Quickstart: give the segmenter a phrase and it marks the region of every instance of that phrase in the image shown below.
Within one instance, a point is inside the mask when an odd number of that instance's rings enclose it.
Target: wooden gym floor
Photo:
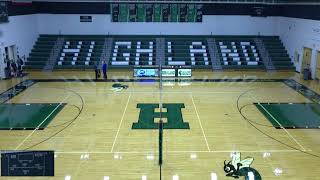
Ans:
[[[171,179],[176,175],[181,180],[201,180],[210,179],[211,173],[216,173],[219,179],[230,179],[223,170],[224,160],[231,161],[230,152],[241,152],[242,158],[253,156],[254,160],[251,166],[261,174],[262,178],[270,180],[279,179],[299,180],[304,179],[320,179],[320,158],[309,154],[320,156],[320,129],[275,129],[257,108],[250,104],[257,103],[310,103],[310,100],[281,82],[205,82],[191,81],[189,82],[167,82],[163,84],[163,103],[184,103],[185,107],[182,111],[183,119],[190,124],[190,130],[164,130],[162,179]],[[106,177],[117,180],[140,179],[145,176],[149,179],[159,179],[158,152],[158,130],[131,130],[132,123],[137,122],[139,115],[138,103],[160,103],[159,81],[139,82],[121,82],[128,85],[128,89],[117,92],[112,89],[113,82],[62,82],[54,81],[52,82],[39,82],[24,91],[6,103],[67,103],[45,130],[40,131],[26,130],[6,130],[0,131],[0,150],[54,150],[56,155],[55,160],[55,176],[48,178],[32,177],[28,178],[10,177],[0,177],[0,179],[23,179],[27,180],[44,179],[63,180],[66,176],[70,176],[72,180],[102,180]],[[286,72],[267,73],[263,72],[224,72],[214,73],[210,71],[195,71],[194,79],[294,79],[318,93],[320,92],[320,87],[316,81],[304,82],[299,74]],[[24,79],[93,79],[93,72],[63,71],[58,71],[53,73],[31,72]],[[114,71],[109,72],[109,78],[116,79],[132,79],[132,72],[123,70],[119,71]],[[19,83],[23,79],[0,80],[0,88],[1,92]],[[245,116],[255,123],[255,128],[238,113],[237,103],[241,107],[248,105],[242,111]],[[81,109],[79,117],[75,119],[79,113]]]

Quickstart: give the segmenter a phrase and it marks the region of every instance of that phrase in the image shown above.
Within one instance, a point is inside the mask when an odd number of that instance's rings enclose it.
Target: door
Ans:
[[[4,70],[5,66],[4,58],[6,58],[4,56],[6,55],[1,53],[3,52],[1,50],[3,49],[0,48],[0,78],[5,78],[5,74]]]
[[[13,60],[16,61],[17,57],[17,55],[16,46],[14,45],[10,46],[9,47],[8,52],[9,60]]]
[[[320,51],[317,51],[317,54],[316,65],[317,63],[316,68],[316,79],[318,79],[319,81],[320,77]]]
[[[304,49],[302,62],[301,71],[302,72],[304,71],[302,70],[306,68],[310,68],[310,67],[312,56],[312,49],[308,48],[305,47]]]

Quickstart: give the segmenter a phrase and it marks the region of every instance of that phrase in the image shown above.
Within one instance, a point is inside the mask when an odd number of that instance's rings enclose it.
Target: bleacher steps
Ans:
[[[114,41],[112,37],[108,38],[105,38],[104,44],[103,46],[103,50],[100,57],[100,62],[99,60],[98,66],[101,67],[103,61],[106,61],[107,64],[109,64],[109,61],[111,57],[112,51],[111,53],[113,46],[113,41]]]
[[[261,56],[261,58],[265,66],[267,71],[275,71],[275,66],[274,68],[273,62],[270,56],[269,55],[268,51],[265,46],[262,40],[258,38],[255,38],[254,41],[255,42],[259,52]]]
[[[219,57],[218,48],[216,44],[216,42],[214,38],[207,38],[206,41],[207,39],[208,48],[210,57],[212,64],[212,69],[218,71],[222,70],[221,62]]]
[[[46,64],[43,69],[43,71],[52,71],[56,63],[60,52],[63,46],[64,42],[64,38],[62,37],[58,37],[52,50],[51,51],[50,55],[47,62],[46,63]]]
[[[165,65],[165,38],[156,38],[156,65]]]

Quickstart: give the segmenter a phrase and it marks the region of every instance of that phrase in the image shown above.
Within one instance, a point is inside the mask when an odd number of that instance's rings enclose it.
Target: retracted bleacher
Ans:
[[[65,41],[57,61],[57,64],[55,65],[55,69],[92,69],[95,63],[98,63],[103,49],[104,37],[86,36],[66,36]]]
[[[113,47],[112,50],[112,54],[110,62],[111,67],[124,67],[140,65],[155,65],[155,55],[156,51],[155,44],[155,39],[146,37],[147,38],[136,38],[128,37],[126,38],[120,37],[114,39]]]
[[[103,52],[108,54],[109,68],[131,68],[134,66],[152,66],[161,64],[171,66],[190,66],[197,69],[212,69],[212,58],[218,59],[223,69],[265,69],[264,62],[255,41],[256,38],[260,38],[263,42],[266,49],[276,69],[283,70],[294,70],[294,66],[279,37],[267,36],[255,37],[257,36],[163,36],[143,35],[139,36],[125,35],[110,36],[100,35],[62,35],[64,40],[55,65],[53,69],[92,69],[95,63],[99,63],[102,60]],[[59,36],[57,35],[40,35],[33,48],[26,63],[25,69],[42,69],[45,65]],[[208,39],[215,39],[215,48],[208,45]],[[112,39],[109,45],[105,43],[107,38]],[[211,53],[214,52],[214,55],[209,53],[209,48]],[[164,41],[157,41],[162,38]],[[162,43],[159,47],[157,43]]]
[[[273,63],[275,68],[278,70],[295,70],[294,64],[292,62],[289,56],[287,51],[278,36],[271,36],[269,37],[264,37],[260,38],[263,40],[265,46],[268,51],[270,57]]]
[[[194,36],[196,37],[172,37],[166,38],[166,53],[165,51],[166,56],[165,65],[186,65],[191,66],[197,68],[211,68],[211,62],[208,50],[208,46],[206,41],[205,38]]]
[[[221,55],[221,64],[224,70],[225,69],[264,69],[265,67],[254,42],[253,38],[239,37],[223,37],[221,38],[217,38],[216,40],[220,55]]]
[[[40,35],[32,49],[26,62],[25,63],[24,69],[41,69],[45,66],[48,59],[58,37],[58,35]]]

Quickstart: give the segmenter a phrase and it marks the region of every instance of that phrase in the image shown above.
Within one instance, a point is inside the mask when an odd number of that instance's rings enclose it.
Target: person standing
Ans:
[[[18,56],[17,65],[18,69],[17,67],[17,71],[18,77],[21,77],[22,75],[22,67],[23,63],[22,59]]]
[[[13,77],[17,77],[17,65],[15,61],[13,60],[11,60],[12,73]]]
[[[6,62],[5,73],[6,75],[5,76],[6,78],[10,78],[11,76],[11,66],[10,62],[5,55],[6,54],[3,54],[4,60],[5,64]]]
[[[107,65],[105,61],[103,61],[102,69],[104,78],[106,81],[107,77]]]
[[[99,69],[97,64],[96,62],[94,66],[95,72],[95,78],[96,82],[99,76],[100,76],[99,73]]]

